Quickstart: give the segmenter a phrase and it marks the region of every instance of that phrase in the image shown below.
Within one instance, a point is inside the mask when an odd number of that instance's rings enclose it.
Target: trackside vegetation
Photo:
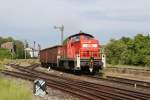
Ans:
[[[139,34],[137,35],[133,38],[125,37],[120,38],[122,39],[116,40],[112,39],[106,46],[107,63],[117,65],[117,64],[128,65],[145,66],[150,66],[150,36],[148,35]]]
[[[8,42],[13,42],[16,46],[16,53],[13,53],[13,57],[15,59],[23,59],[24,57],[24,51],[25,53],[24,48],[24,43],[22,41],[13,39],[12,37],[5,37],[7,38],[0,37],[0,45],[1,47],[1,44]],[[0,61],[2,59],[8,58],[7,59],[9,58],[9,60],[12,56],[11,57],[12,53],[11,50],[5,49],[4,49],[0,47]],[[27,52],[27,57],[30,58],[28,53]]]
[[[2,60],[6,58],[7,59],[11,59],[11,54],[10,50],[4,48],[0,48],[0,60]]]
[[[32,100],[32,92],[28,89],[24,87],[26,86],[23,85],[18,84],[20,85],[15,84],[15,81],[10,80],[6,79],[5,79],[0,76],[0,100]]]

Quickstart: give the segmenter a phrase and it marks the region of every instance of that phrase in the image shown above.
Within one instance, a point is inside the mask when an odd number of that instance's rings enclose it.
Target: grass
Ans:
[[[11,54],[10,50],[2,48],[0,48],[0,60],[2,60],[6,58],[9,59],[11,59]]]
[[[32,94],[31,90],[30,90],[23,85],[19,85],[15,84],[15,83],[14,79],[13,81],[6,79],[5,79],[0,76],[0,100],[31,100],[32,98]]]
[[[14,80],[6,79],[0,75],[0,100],[32,100],[32,91],[28,89],[25,85],[18,83]],[[4,60],[0,60],[0,70],[3,69],[5,69],[4,64],[6,64],[11,62],[13,61],[6,59],[2,59]]]
[[[7,63],[19,64],[23,63],[27,63],[33,65],[31,64],[39,63],[39,59],[12,59],[14,60],[10,59],[5,60],[7,59],[3,60]]]
[[[3,69],[4,69],[4,64],[2,60],[0,60],[0,70]]]

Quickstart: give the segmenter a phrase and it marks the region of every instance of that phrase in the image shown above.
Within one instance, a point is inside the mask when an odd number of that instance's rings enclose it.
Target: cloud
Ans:
[[[60,39],[60,31],[53,28],[55,24],[58,26],[64,24],[65,28],[65,37],[78,32],[81,30],[94,35],[104,43],[108,42],[111,37],[116,38],[123,36],[133,36],[137,33],[142,32],[149,32],[150,20],[150,5],[149,7],[150,1],[148,0],[93,0],[0,0],[0,35],[7,36],[13,36],[17,38],[23,39],[27,39],[31,41],[35,40],[38,41],[45,47],[59,43]]]

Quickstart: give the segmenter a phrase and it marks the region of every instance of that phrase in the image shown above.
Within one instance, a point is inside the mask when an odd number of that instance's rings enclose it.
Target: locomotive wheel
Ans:
[[[73,73],[76,75],[80,75],[81,74],[81,70],[75,70],[74,68]]]
[[[41,63],[41,66],[44,67],[44,65],[45,64]]]

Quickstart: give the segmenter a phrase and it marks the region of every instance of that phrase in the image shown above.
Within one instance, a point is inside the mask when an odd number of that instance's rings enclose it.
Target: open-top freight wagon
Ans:
[[[102,69],[103,64],[101,59],[100,46],[99,41],[95,39],[92,35],[84,33],[79,33],[74,35],[73,35],[69,37],[64,41],[63,45],[59,45],[44,49],[40,51],[40,61],[43,67],[44,66],[56,67],[60,68],[72,70],[72,71],[77,72],[87,71],[92,73],[96,73],[97,72],[101,69]]]

